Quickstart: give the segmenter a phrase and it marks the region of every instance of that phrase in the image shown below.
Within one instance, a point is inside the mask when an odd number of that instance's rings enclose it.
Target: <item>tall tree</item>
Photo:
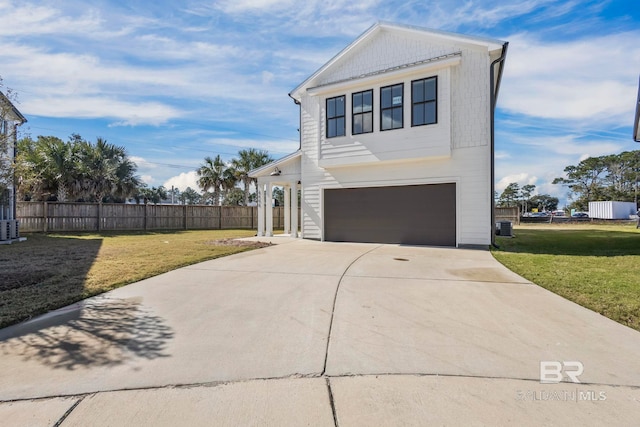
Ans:
[[[223,205],[228,206],[236,206],[243,205],[244,195],[244,191],[237,187],[233,188],[226,193],[223,201]]]
[[[518,205],[519,195],[520,189],[518,183],[510,183],[503,191],[500,196],[499,201],[499,205],[502,207],[515,207]]]
[[[589,201],[596,200],[601,195],[603,187],[601,184],[606,165],[602,157],[595,158],[591,157],[580,162],[577,166],[572,165],[565,167],[566,178],[560,177],[553,180],[552,184],[561,184],[566,185],[577,198],[575,202],[580,210],[586,210]]]
[[[227,166],[223,172],[222,181],[222,200],[226,199],[228,194],[235,189],[236,189],[236,185],[238,181],[237,174],[235,170],[232,166]]]
[[[244,203],[246,206],[249,202],[250,194],[250,188],[251,184],[257,185],[257,179],[249,177],[249,172],[254,169],[261,167],[273,161],[273,160],[266,150],[246,149],[238,151],[238,158],[231,161],[232,166],[236,172],[236,175],[239,181],[243,183],[244,191]]]
[[[83,191],[89,198],[101,203],[107,195],[118,196],[118,175],[119,171],[123,176],[120,178],[125,181],[130,181],[131,175],[135,170],[134,164],[128,160],[124,147],[117,146],[113,144],[108,143],[104,138],[98,137],[95,144],[85,141],[81,142],[81,154],[84,179]],[[121,186],[125,193],[129,193],[128,184]]]
[[[24,197],[29,197],[40,200],[51,198],[60,201],[76,200],[117,201],[122,202],[135,193],[140,181],[136,174],[136,164],[127,157],[125,149],[108,143],[99,137],[94,145],[74,133],[67,142],[52,136],[40,136],[34,141],[30,138],[22,138],[19,143],[19,153],[16,165],[16,175],[20,194]]]
[[[528,212],[528,203],[532,195],[535,190],[536,186],[532,184],[528,184],[521,187],[520,192],[520,197],[522,205],[522,212]]]
[[[81,183],[81,165],[80,154],[77,146],[53,136],[38,136],[36,141],[24,137],[19,143],[19,156],[17,160],[18,165],[16,170],[19,186],[19,192],[23,194],[27,193],[36,199],[43,200],[53,197],[59,201],[67,201],[75,198]]]
[[[198,192],[190,187],[188,187],[181,193],[180,198],[181,202],[186,205],[190,205],[197,204],[200,202],[201,196]]]
[[[570,207],[582,210],[586,210],[590,201],[610,200],[625,201],[634,201],[638,204],[638,191],[640,171],[640,150],[598,157],[591,157],[583,160],[577,165],[569,165],[564,170],[567,176],[554,179],[553,183],[567,186],[570,191],[570,196],[573,200]]]
[[[212,191],[212,205],[220,205],[221,200],[220,196],[225,177],[224,174],[226,167],[219,154],[213,159],[207,156],[204,160],[204,164],[199,167],[196,172],[199,177],[197,183],[204,192]]]
[[[551,196],[547,194],[543,194],[539,195],[536,195],[531,198],[529,202],[532,207],[536,207],[540,210],[549,211],[553,211],[557,209],[559,201],[559,199]]]

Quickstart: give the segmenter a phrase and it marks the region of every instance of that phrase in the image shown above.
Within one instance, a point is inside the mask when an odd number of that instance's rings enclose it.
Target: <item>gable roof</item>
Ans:
[[[301,92],[309,87],[314,80],[367,40],[384,30],[434,36],[444,41],[448,41],[473,45],[487,49],[488,52],[494,52],[505,48],[506,42],[495,39],[466,35],[414,26],[392,23],[383,21],[379,21],[364,32],[355,40],[336,55],[303,82],[290,92],[289,96],[299,102]],[[498,89],[496,86],[496,94]]]
[[[19,121],[21,125],[22,124],[28,121],[27,120],[14,105],[4,94],[5,93],[0,92],[0,102],[2,109],[0,113],[11,113],[13,120]]]
[[[634,124],[634,128],[633,135],[634,139],[636,142],[640,142],[640,77],[639,79],[638,96],[636,104],[636,110]]]
[[[249,171],[248,175],[253,178],[256,178],[260,176],[264,176],[268,175],[276,167],[281,166],[281,167],[295,160],[298,161],[302,154],[301,149],[294,152],[279,159],[262,166],[253,170]]]

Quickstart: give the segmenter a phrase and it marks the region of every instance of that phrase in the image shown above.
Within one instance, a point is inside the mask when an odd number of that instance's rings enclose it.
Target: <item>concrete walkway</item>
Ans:
[[[182,268],[123,288],[0,331],[0,419],[3,425],[19,426],[262,425],[290,426],[457,425],[542,425],[637,425],[640,412],[640,334],[542,289],[500,266],[487,251],[386,245],[312,242],[279,237],[267,239],[282,244]],[[540,362],[579,362],[585,367],[577,383],[540,384]]]

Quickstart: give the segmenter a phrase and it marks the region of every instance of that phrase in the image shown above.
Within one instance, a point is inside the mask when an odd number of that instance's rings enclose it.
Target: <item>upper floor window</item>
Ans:
[[[418,126],[438,123],[437,122],[437,76],[423,79],[412,81],[412,126]]]
[[[403,126],[403,92],[404,84],[400,83],[392,86],[382,87],[380,92],[381,102],[381,130],[386,130],[402,128]]]
[[[356,135],[357,134],[369,133],[373,132],[373,90],[364,91],[352,94],[352,134]]]
[[[329,138],[341,136],[345,136],[345,95],[335,97],[326,99],[326,137]]]

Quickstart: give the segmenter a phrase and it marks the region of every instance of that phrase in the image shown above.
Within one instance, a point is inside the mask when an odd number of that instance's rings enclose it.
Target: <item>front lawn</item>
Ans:
[[[252,230],[208,230],[202,231],[141,232],[90,234],[36,234],[26,235],[28,241],[9,245],[0,245],[0,328],[100,293],[184,266],[250,249],[250,246],[225,245],[222,239],[253,236],[256,232]]]
[[[501,248],[492,251],[495,258],[510,269],[531,281],[553,292],[629,327],[640,330],[640,230],[636,230],[634,225],[563,225],[545,224],[543,225],[523,225],[515,227],[514,238],[505,238],[497,237],[496,242]]]

